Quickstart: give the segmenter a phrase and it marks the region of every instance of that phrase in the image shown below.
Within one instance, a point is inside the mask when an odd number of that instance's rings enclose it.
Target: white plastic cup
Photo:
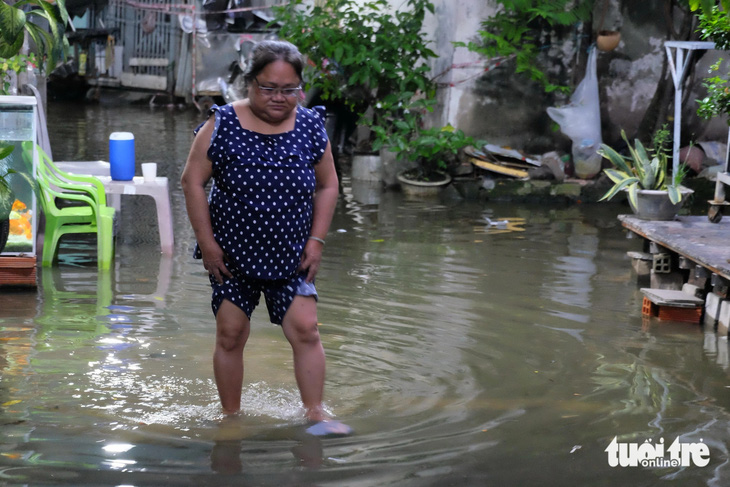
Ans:
[[[145,182],[152,182],[156,180],[157,174],[157,163],[143,163],[141,164],[143,179],[144,177]]]

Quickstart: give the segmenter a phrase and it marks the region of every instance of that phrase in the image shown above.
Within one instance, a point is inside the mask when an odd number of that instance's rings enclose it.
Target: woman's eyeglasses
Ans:
[[[261,95],[267,97],[273,97],[279,94],[289,98],[296,97],[298,96],[302,89],[302,87],[300,86],[292,88],[275,88],[262,86],[255,77],[254,80]]]

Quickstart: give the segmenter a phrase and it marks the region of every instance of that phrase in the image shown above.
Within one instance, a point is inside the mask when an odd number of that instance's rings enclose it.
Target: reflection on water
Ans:
[[[617,206],[535,207],[460,200],[455,193],[428,203],[402,199],[401,194],[345,182],[319,278],[321,332],[328,357],[326,408],[356,429],[353,437],[321,440],[306,436],[289,348],[278,327],[268,324],[263,308],[255,312],[247,351],[243,414],[233,419],[220,416],[211,363],[214,332],[207,279],[201,265],[190,258],[191,236],[178,181],[198,114],[126,107],[50,105],[51,141],[56,159],[105,159],[109,133],[123,129],[135,132],[138,160],[157,160],[159,174],[170,177],[176,246],[173,258],[160,255],[154,205],[143,198],[123,199],[114,267],[108,272],[97,272],[94,240],[76,236],[63,242],[60,266],[39,271],[39,290],[0,293],[0,426],[0,483],[10,485],[394,485],[403,486],[482,485],[726,485],[728,477],[728,341],[692,325],[642,319],[640,294],[625,253],[638,243],[625,238],[616,217]],[[623,442],[659,441],[705,442],[711,450],[711,464],[702,468],[609,468],[605,449],[614,437]]]

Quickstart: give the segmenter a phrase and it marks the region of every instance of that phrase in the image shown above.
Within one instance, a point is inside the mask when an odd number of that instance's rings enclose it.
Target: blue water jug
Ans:
[[[112,179],[126,181],[133,179],[135,172],[135,158],[134,135],[129,132],[113,132],[109,138],[109,150],[110,174]]]

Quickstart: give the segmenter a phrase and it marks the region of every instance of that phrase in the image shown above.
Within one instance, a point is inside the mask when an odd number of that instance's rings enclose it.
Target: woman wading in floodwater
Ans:
[[[232,415],[240,410],[243,375],[243,353],[250,331],[250,317],[263,292],[272,323],[280,325],[293,350],[295,376],[308,420],[314,424],[306,430],[315,435],[348,434],[351,428],[326,416],[322,404],[325,370],[325,357],[317,327],[317,297],[314,280],[320,265],[325,240],[338,198],[338,183],[330,146],[324,126],[324,113],[297,105],[301,94],[303,58],[295,46],[283,41],[263,41],[254,48],[250,69],[245,75],[249,98],[211,109],[208,120],[197,129],[181,180],[189,218],[197,240],[195,257],[202,259],[213,289],[212,306],[216,321],[214,373],[223,411]],[[213,181],[209,199],[204,188],[212,177]]]

